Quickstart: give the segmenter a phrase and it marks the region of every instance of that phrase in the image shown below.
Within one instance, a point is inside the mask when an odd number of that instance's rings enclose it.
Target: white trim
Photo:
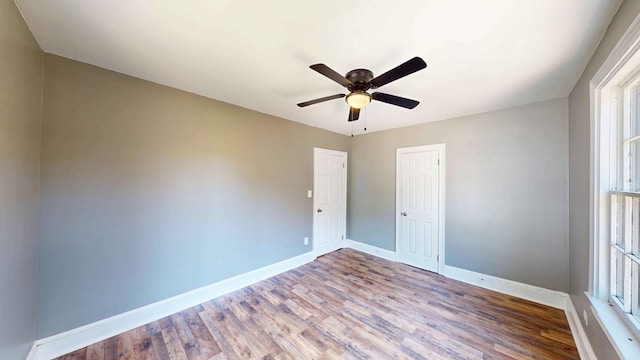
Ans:
[[[317,159],[319,154],[324,154],[336,156],[340,156],[344,158],[344,175],[342,183],[343,187],[342,212],[343,212],[342,229],[343,238],[339,246],[326,252],[327,253],[347,246],[347,234],[346,230],[347,214],[347,209],[348,169],[348,153],[343,151],[314,147],[313,174],[313,198],[312,221],[312,251],[316,257],[326,254],[324,253],[319,255],[316,243],[316,233],[317,229],[316,224],[316,209],[318,208],[317,201],[317,183],[316,179],[318,162]]]
[[[567,306],[568,294],[558,291],[551,290],[526,284],[479,273],[447,265],[445,265],[444,270],[442,274],[447,277],[484,288],[492,290],[556,308],[564,310]]]
[[[640,15],[638,15],[615,46],[589,83],[590,107],[590,162],[589,231],[589,279],[587,297],[592,303],[593,315],[616,351],[623,358],[640,358],[640,347],[637,329],[625,326],[625,315],[621,316],[608,304],[611,286],[610,275],[611,268],[610,259],[610,222],[608,192],[613,189],[621,189],[616,182],[618,178],[617,165],[610,151],[616,148],[610,145],[613,140],[617,141],[617,123],[622,106],[624,97],[620,95],[620,85],[629,79],[629,72],[635,71],[640,64]]]
[[[612,79],[615,75],[626,62],[636,51],[640,50],[640,16],[637,16],[623,35],[600,68],[593,77],[590,82],[596,86],[602,85]]]
[[[612,306],[608,302],[599,300],[592,297],[588,297],[591,302],[593,315],[604,332],[618,355],[622,359],[640,359],[640,346],[635,336],[632,332],[620,318],[620,316]],[[633,338],[633,342],[628,340]]]
[[[445,235],[446,229],[445,225],[446,205],[445,197],[446,187],[446,144],[438,144],[440,149],[439,186],[439,252],[438,273],[442,273],[444,271],[445,261]]]
[[[396,261],[396,253],[393,251],[381,248],[368,244],[356,241],[351,239],[347,239],[347,242],[345,247],[350,248],[384,259],[391,261]]]
[[[570,298],[567,301],[567,305],[565,312],[577,349],[582,360],[597,360],[597,358],[580,320],[580,316],[578,315],[574,305]]]
[[[446,143],[399,148],[396,149],[396,232],[395,247],[396,261],[398,256],[400,236],[400,225],[401,219],[400,215],[401,199],[400,187],[401,182],[400,175],[401,171],[400,164],[400,155],[415,152],[438,151],[439,165],[439,187],[438,191],[439,195],[438,204],[439,209],[438,240],[438,267],[437,272],[441,274],[444,270],[445,258],[445,217],[446,211],[445,207],[446,173]]]
[[[34,344],[35,350],[29,359],[38,360],[51,359],[76,350],[178,312],[242,288],[313,261],[315,257],[311,251],[298,256],[276,263],[227,279],[148,305],[58,334],[38,340]]]
[[[600,202],[603,188],[610,184],[603,184],[601,168],[603,158],[609,154],[600,154],[602,136],[600,118],[606,109],[602,109],[602,100],[600,94],[604,87],[612,81],[620,71],[633,57],[640,49],[640,14],[634,20],[589,83],[590,99],[590,196],[589,203],[590,207],[589,216],[589,248],[590,258],[588,295],[601,299],[608,299],[608,273],[604,274],[599,268],[601,261],[607,261],[609,248],[601,245],[598,238],[606,233],[606,224],[600,224],[604,204]],[[611,190],[607,188],[603,190]]]

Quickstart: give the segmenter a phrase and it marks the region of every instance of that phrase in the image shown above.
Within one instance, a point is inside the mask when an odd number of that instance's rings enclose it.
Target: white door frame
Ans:
[[[430,151],[439,151],[439,185],[438,190],[439,194],[438,199],[438,214],[439,218],[438,223],[438,273],[443,273],[445,262],[445,184],[446,162],[446,144],[438,144],[398,148],[396,150],[396,240],[395,249],[397,262],[399,259],[399,247],[401,231],[401,163],[400,158],[402,154]]]
[[[316,211],[318,207],[317,200],[317,183],[316,178],[317,174],[318,156],[321,154],[335,155],[344,157],[344,167],[343,188],[342,211],[343,215],[342,224],[342,232],[344,235],[342,241],[342,247],[346,247],[347,240],[346,239],[346,224],[347,208],[346,204],[347,200],[347,187],[348,161],[348,153],[346,152],[322,148],[314,147],[314,173],[313,177],[314,181],[313,192],[313,204],[312,215],[313,223],[312,252],[316,257],[318,256],[317,241],[316,242],[317,236]]]

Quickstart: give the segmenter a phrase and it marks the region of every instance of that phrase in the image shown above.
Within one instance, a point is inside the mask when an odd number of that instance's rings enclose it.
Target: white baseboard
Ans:
[[[356,250],[391,261],[396,261],[396,254],[395,252],[364,243],[349,239],[347,239],[346,247],[355,249]]]
[[[572,334],[581,359],[584,360],[598,360],[587,336],[579,316],[570,298],[567,301],[567,305],[565,311]]]
[[[459,268],[447,265],[445,265],[442,275],[450,278],[481,287],[535,302],[563,310],[567,307],[568,294],[562,292],[547,289],[496,277]]]
[[[316,257],[310,252],[273,264],[182,294],[105,319],[36,341],[29,355],[28,360],[48,360],[76,350],[170,315],[263,280],[313,261]]]

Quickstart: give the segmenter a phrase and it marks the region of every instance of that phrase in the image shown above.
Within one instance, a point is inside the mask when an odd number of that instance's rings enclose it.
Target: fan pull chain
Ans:
[[[365,108],[365,112],[364,125],[364,130],[366,133],[367,129],[367,112],[368,114],[367,108]]]
[[[354,127],[353,122],[351,122],[351,137],[354,137],[353,131]]]

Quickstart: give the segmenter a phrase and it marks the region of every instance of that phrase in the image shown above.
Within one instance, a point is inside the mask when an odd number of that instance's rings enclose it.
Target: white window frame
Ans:
[[[591,154],[590,163],[591,185],[590,208],[590,259],[589,288],[587,294],[593,305],[594,314],[621,358],[640,358],[640,324],[631,317],[624,313],[629,306],[608,306],[617,301],[612,295],[611,272],[613,268],[611,263],[612,251],[612,233],[610,208],[612,195],[611,191],[624,189],[617,181],[621,167],[618,163],[616,153],[621,134],[618,133],[620,118],[624,115],[625,107],[629,105],[624,103],[624,89],[629,87],[631,82],[640,79],[640,15],[634,21],[590,82],[591,124]],[[625,291],[629,290],[631,283],[630,279],[625,285]]]

